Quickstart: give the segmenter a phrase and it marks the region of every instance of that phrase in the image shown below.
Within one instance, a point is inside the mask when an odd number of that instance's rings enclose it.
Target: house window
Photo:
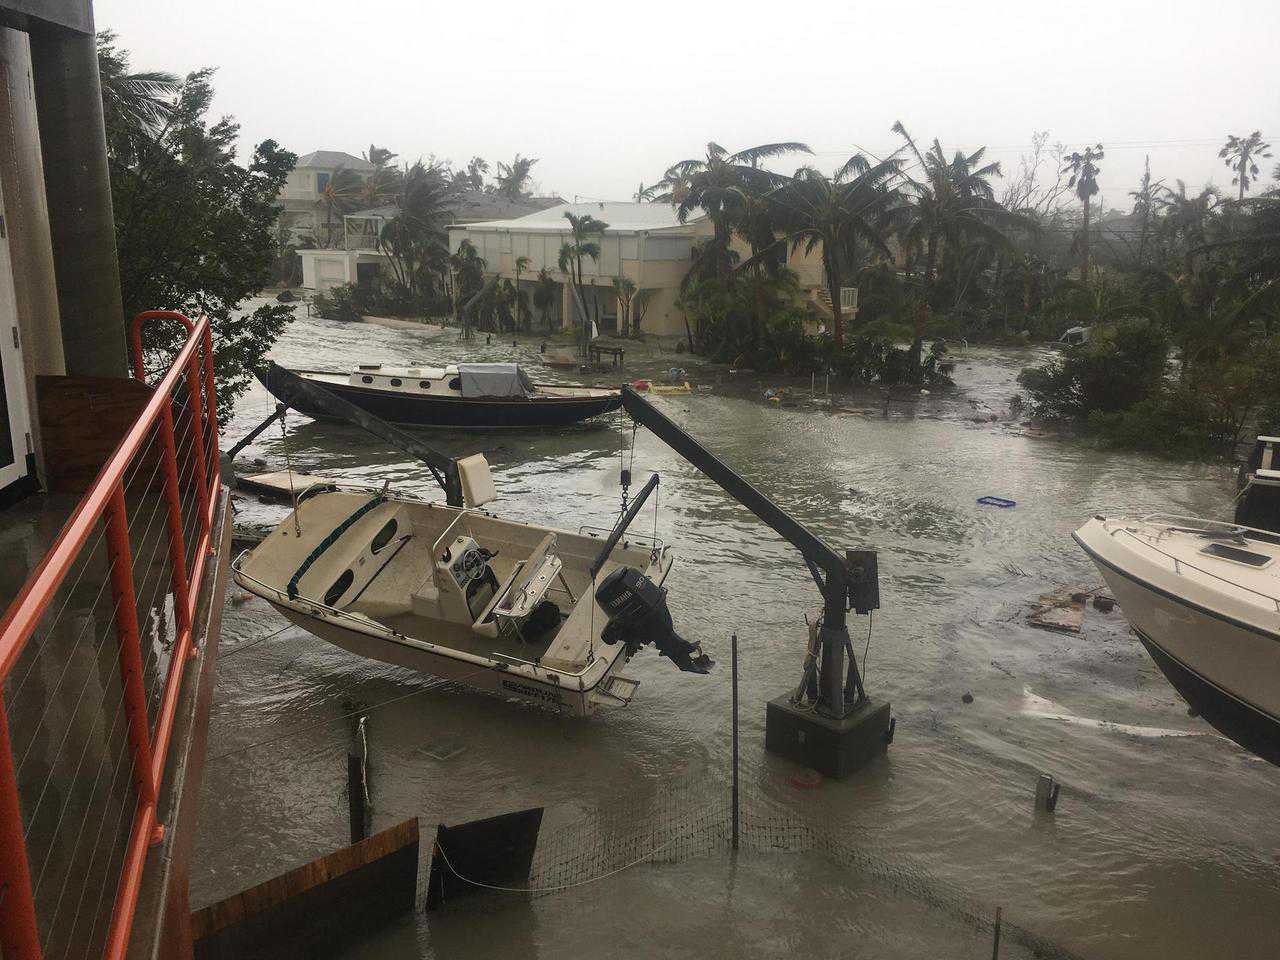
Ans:
[[[323,193],[328,185],[330,178],[330,174],[325,172],[316,173],[316,193]]]

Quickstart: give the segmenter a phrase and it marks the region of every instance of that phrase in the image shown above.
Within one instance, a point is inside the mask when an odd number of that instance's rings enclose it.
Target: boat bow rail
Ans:
[[[1184,577],[1188,570],[1211,579],[1215,583],[1248,595],[1258,607],[1269,607],[1275,612],[1280,612],[1280,596],[1250,587],[1236,579],[1230,579],[1160,547],[1160,541],[1165,536],[1176,533],[1206,536],[1228,536],[1234,532],[1264,534],[1272,543],[1276,534],[1228,523],[1192,517],[1166,514],[1152,514],[1134,518],[1109,518],[1097,517],[1106,533],[1114,540],[1122,534],[1130,541],[1168,561],[1174,574]],[[1163,530],[1148,534],[1128,526],[1134,523],[1146,523],[1165,526]],[[1175,524],[1203,524],[1202,528],[1190,529]]]
[[[186,663],[196,654],[193,632],[201,585],[210,562],[219,489],[217,424],[210,323],[167,311],[150,311],[135,317],[131,330],[135,378],[145,382],[141,330],[150,321],[180,322],[187,334],[151,395],[0,622],[0,955],[26,960],[59,955],[123,957],[128,947],[149,848],[164,837],[158,811]]]

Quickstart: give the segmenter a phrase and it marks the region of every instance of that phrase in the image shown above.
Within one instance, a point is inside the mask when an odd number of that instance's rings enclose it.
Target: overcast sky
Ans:
[[[411,160],[433,154],[462,166],[472,155],[507,161],[517,152],[538,158],[534,181],[566,198],[629,199],[639,182],[652,183],[672,161],[701,154],[708,139],[733,150],[763,142],[800,139],[814,147],[817,164],[829,170],[860,148],[882,156],[900,145],[889,129],[900,118],[920,141],[939,137],[948,151],[983,146],[1012,173],[1037,129],[1074,147],[1101,141],[1107,148],[1100,181],[1107,206],[1127,207],[1149,152],[1154,177],[1228,186],[1231,177],[1215,154],[1225,135],[1261,128],[1280,148],[1280,2],[1201,2],[933,2],[898,4],[816,0],[805,3],[559,3],[438,0],[95,0],[97,27],[116,30],[136,69],[218,68],[216,109],[239,119],[245,145],[270,137],[300,154],[323,147],[359,154],[373,141]],[[800,161],[774,165],[788,173]]]

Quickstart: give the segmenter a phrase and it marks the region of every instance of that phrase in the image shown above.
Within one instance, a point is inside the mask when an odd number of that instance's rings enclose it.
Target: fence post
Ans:
[[[167,504],[167,525],[172,582],[177,630],[179,636],[191,627],[191,610],[189,606],[189,585],[186,568],[185,542],[177,473],[177,461],[172,412],[172,402],[164,406],[160,425],[163,449],[161,464],[164,476],[164,493]]]
[[[1001,912],[1001,908],[997,907],[994,927],[992,960],[998,960],[1001,935],[1002,919]]]
[[[0,689],[0,955],[18,960],[39,960],[41,953],[17,785],[7,721],[7,709]]]
[[[198,541],[202,543],[211,526],[210,509],[209,475],[206,463],[204,429],[207,407],[203,400],[202,381],[197,353],[193,352],[187,371],[188,406],[192,422],[192,445],[195,461],[195,477],[199,508],[199,534]]]
[[[120,674],[137,791],[141,808],[156,808],[157,788],[152,776],[152,760],[147,709],[142,677],[143,670],[137,617],[136,596],[123,487],[118,484],[112,493],[106,513],[106,536],[110,565],[110,580],[114,604]],[[159,842],[164,829],[157,823],[149,842]]]
[[[740,833],[739,800],[739,735],[738,684],[738,646],[736,632],[731,637],[732,682],[732,848],[735,852],[739,849]]]

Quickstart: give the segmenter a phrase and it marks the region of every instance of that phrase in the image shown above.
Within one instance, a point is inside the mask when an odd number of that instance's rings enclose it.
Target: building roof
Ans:
[[[306,167],[313,167],[325,169],[336,169],[343,168],[363,173],[372,172],[375,168],[373,164],[363,159],[341,151],[323,150],[317,150],[300,157],[295,165],[299,168]]]
[[[523,231],[550,232],[569,232],[570,226],[564,214],[573,213],[576,217],[588,214],[608,224],[608,232],[633,232],[661,230],[684,226],[677,218],[675,208],[668,203],[594,202],[564,203],[513,219],[495,220],[465,224],[471,228],[490,228]],[[700,210],[689,217],[689,223],[702,219],[704,215]]]
[[[522,217],[564,203],[560,197],[531,197],[518,200],[511,200],[497,195],[476,190],[460,190],[450,196],[449,205],[454,212],[455,222],[469,223],[474,221],[503,220]]]
[[[386,204],[380,206],[359,210],[344,215],[349,218],[371,218],[376,217],[389,218],[393,218],[399,215],[400,209],[397,204]]]

